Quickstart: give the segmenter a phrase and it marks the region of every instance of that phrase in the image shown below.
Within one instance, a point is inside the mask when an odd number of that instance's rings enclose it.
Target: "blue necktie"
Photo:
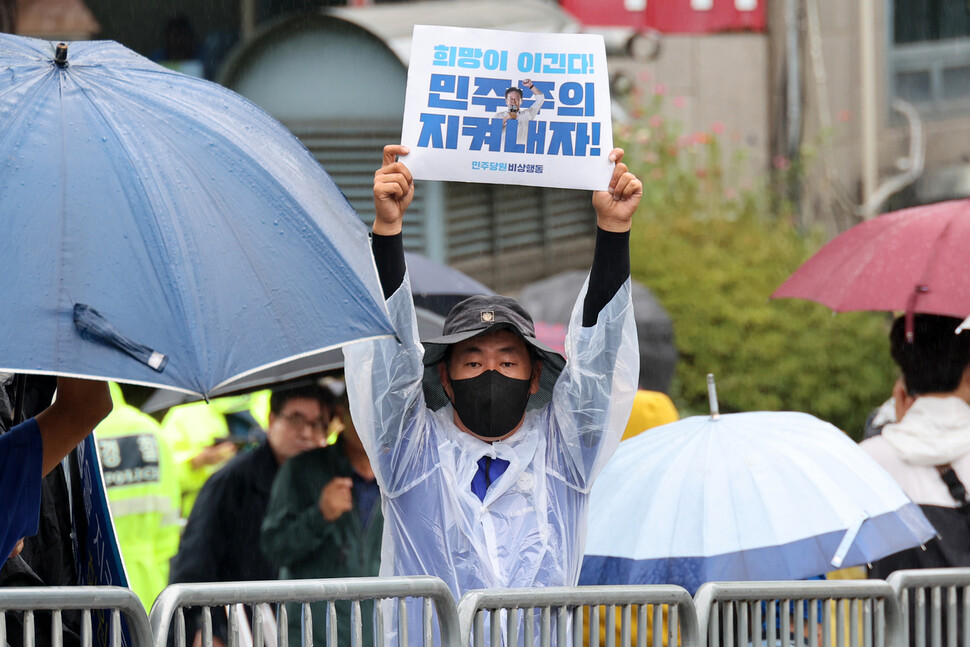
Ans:
[[[483,501],[488,488],[492,483],[502,476],[510,464],[508,460],[484,456],[478,460],[478,470],[472,479],[471,488],[478,498]]]

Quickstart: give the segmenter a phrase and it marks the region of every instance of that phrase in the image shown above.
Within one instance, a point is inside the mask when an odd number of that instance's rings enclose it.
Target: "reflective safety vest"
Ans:
[[[192,459],[209,446],[230,438],[229,418],[236,414],[248,415],[263,429],[267,427],[269,391],[250,394],[212,399],[208,404],[202,401],[176,406],[169,410],[162,422],[163,433],[171,444],[178,467],[179,485],[182,493],[181,512],[183,518],[188,518],[200,490],[209,477],[222,467],[224,463],[193,468],[191,464]]]
[[[154,418],[125,403],[119,386],[111,384],[113,410],[95,429],[108,501],[131,588],[148,610],[168,581],[169,561],[177,552],[180,535],[180,494],[177,469],[170,447],[161,434],[161,427]]]

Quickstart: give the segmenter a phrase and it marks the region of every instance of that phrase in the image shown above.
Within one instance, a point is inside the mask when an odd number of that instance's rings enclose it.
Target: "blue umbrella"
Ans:
[[[4,221],[0,252],[0,367],[7,371],[96,377],[181,390],[207,396],[246,387],[248,376],[284,369],[294,359],[305,362],[344,343],[392,333],[368,247],[366,229],[322,167],[286,129],[247,100],[219,86],[167,70],[110,41],[72,43],[69,47],[0,33],[0,215]]]
[[[414,301],[420,339],[434,338],[441,335],[445,317],[454,305],[469,296],[481,294],[495,294],[489,288],[458,270],[413,252],[406,252],[405,257]],[[246,383],[236,390],[249,390],[326,371],[338,370],[344,367],[343,351],[336,349],[326,354],[289,362],[283,366],[274,366],[247,376]],[[200,396],[159,389],[141,407],[143,411],[150,413],[196,400]]]
[[[839,429],[808,414],[791,412],[758,412],[718,415],[715,406],[713,416],[695,416],[648,430],[622,443],[592,488],[589,505],[589,531],[579,584],[678,584],[692,593],[706,581],[805,579],[843,567],[864,564],[930,540],[936,533],[917,505],[911,502],[891,476]]]
[[[235,390],[234,394],[300,379],[305,380],[317,379],[327,372],[343,370],[344,366],[344,358],[341,349],[335,349],[323,354],[309,358],[305,361],[295,360],[280,367],[273,367],[264,372],[258,372],[247,377],[247,384],[243,388]],[[199,400],[200,396],[164,389],[157,389],[139,406],[143,412],[153,414],[168,408]],[[415,312],[420,339],[427,339],[441,336],[445,319],[436,313],[421,307],[416,307]]]

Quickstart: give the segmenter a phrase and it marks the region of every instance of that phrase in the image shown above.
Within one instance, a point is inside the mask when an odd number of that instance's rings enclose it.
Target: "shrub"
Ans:
[[[884,313],[845,313],[835,316],[824,306],[801,300],[769,300],[771,293],[823,242],[818,234],[800,232],[792,223],[786,202],[765,186],[741,189],[737,164],[723,165],[717,131],[685,136],[659,112],[660,102],[655,96],[639,127],[618,129],[617,142],[627,150],[627,163],[645,182],[645,196],[631,238],[633,277],[649,286],[673,319],[680,360],[671,395],[683,414],[707,413],[706,373],[715,373],[721,411],[780,410],[806,411],[834,424],[858,439],[868,412],[888,398],[896,372],[888,353],[888,315]],[[790,165],[775,162],[778,171],[791,172]]]

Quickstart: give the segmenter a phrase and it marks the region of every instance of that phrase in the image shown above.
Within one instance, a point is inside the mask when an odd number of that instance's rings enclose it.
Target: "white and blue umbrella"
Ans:
[[[758,412],[718,415],[714,404],[712,416],[695,416],[646,431],[624,442],[598,478],[590,496],[587,545],[579,584],[677,584],[693,592],[706,581],[805,579],[843,567],[864,564],[927,541],[937,534],[918,506],[907,497],[891,476],[839,429],[808,414],[792,412]]]
[[[392,334],[369,248],[366,229],[336,185],[308,151],[291,133],[251,102],[218,85],[170,71],[109,40],[62,45],[0,33],[0,304],[0,371],[86,376],[174,389],[206,397],[293,375],[292,362],[307,364],[350,341]]]

